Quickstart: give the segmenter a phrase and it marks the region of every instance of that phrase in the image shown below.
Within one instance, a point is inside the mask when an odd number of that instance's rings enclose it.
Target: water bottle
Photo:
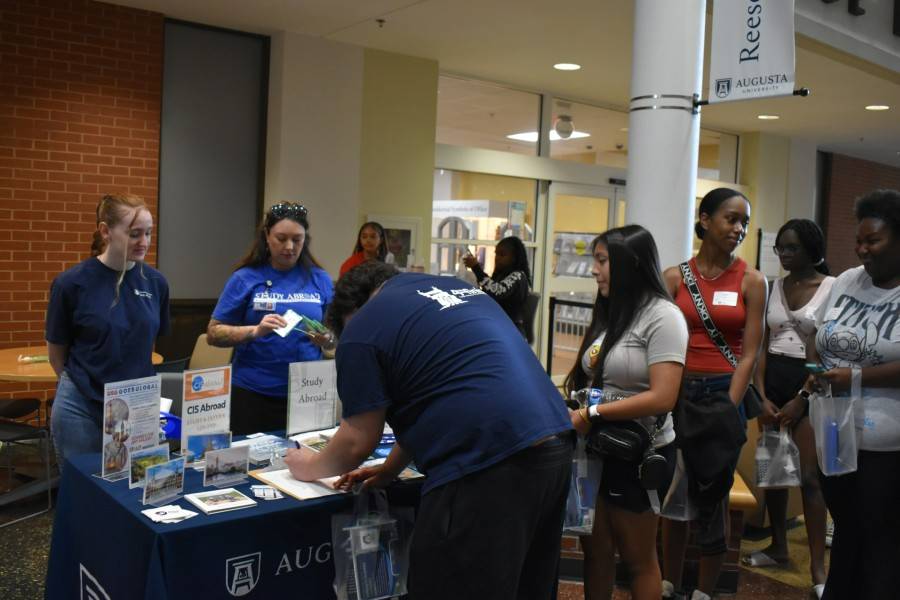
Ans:
[[[607,403],[614,402],[626,398],[629,394],[605,391],[601,388],[596,388],[590,387],[574,391],[570,394],[570,399],[581,408]]]

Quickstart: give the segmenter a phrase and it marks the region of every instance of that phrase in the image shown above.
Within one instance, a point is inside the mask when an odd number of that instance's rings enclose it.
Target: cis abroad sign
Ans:
[[[713,9],[713,22],[709,85],[709,103],[715,103],[793,94],[795,78],[794,0],[716,0]]]

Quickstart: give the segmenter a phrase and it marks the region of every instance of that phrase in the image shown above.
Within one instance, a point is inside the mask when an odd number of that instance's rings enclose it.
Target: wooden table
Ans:
[[[37,355],[47,355],[47,345],[37,346],[0,349],[0,381],[29,382],[40,382],[55,383],[58,379],[49,362],[22,364],[18,363],[18,355],[32,356]],[[160,354],[153,352],[152,357],[152,364],[160,364],[164,360]]]

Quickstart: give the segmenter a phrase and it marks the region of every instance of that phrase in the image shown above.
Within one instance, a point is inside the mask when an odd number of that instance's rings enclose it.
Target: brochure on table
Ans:
[[[249,446],[240,446],[210,451],[206,453],[203,484],[204,487],[211,485],[221,487],[243,481],[247,478],[249,466]]]
[[[185,371],[183,375],[183,390],[181,444],[183,450],[187,449],[188,436],[210,433],[218,433],[230,431],[230,410],[231,366]]]
[[[334,360],[295,362],[289,365],[288,411],[286,431],[288,435],[331,427],[337,422],[339,402],[336,387],[336,369]]]
[[[128,477],[130,472],[130,458],[133,451],[159,445],[159,415],[161,380],[160,375],[150,377],[110,383],[104,385],[102,456],[101,477],[113,481]]]
[[[145,484],[143,490],[143,504],[157,506],[181,495],[183,491],[185,462],[183,456],[164,463],[148,467],[146,471]]]

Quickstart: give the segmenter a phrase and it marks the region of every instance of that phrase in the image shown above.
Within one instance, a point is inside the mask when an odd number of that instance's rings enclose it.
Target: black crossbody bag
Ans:
[[[593,428],[588,437],[586,450],[590,453],[603,457],[611,457],[637,466],[639,479],[643,488],[649,490],[658,489],[662,484],[667,472],[667,462],[665,457],[656,452],[653,443],[664,425],[667,414],[657,416],[653,433],[649,432],[641,423],[632,420],[596,422],[592,423]]]
[[[717,327],[712,319],[707,306],[703,298],[696,280],[688,262],[684,262],[679,265],[685,285],[690,294],[698,314],[709,336],[720,352],[733,368],[737,368],[738,360],[722,334]],[[748,420],[759,416],[762,412],[762,403],[761,396],[753,383],[750,383],[742,400],[745,415]]]

